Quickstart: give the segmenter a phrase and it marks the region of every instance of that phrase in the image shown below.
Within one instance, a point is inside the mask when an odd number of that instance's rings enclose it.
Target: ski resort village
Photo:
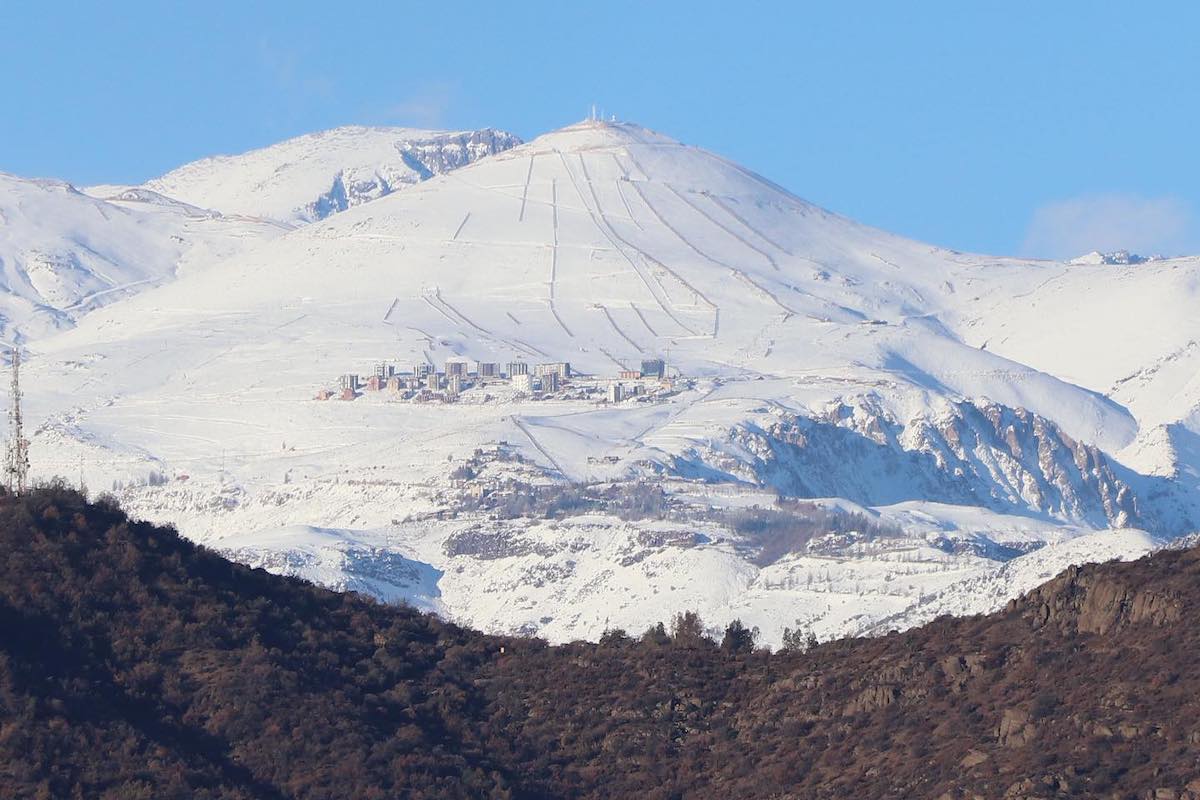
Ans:
[[[969,254],[903,238],[820,209],[734,162],[633,123],[591,118],[524,142],[505,132],[342,127],[237,155],[195,161],[138,186],[88,186],[0,176],[0,254],[12,287],[0,305],[7,337],[18,345],[28,479],[62,478],[113,494],[133,515],[174,525],[187,537],[253,566],[418,607],[488,631],[530,633],[555,641],[598,638],[614,628],[637,633],[690,609],[716,631],[738,618],[774,647],[789,630],[822,639],[912,626],[942,614],[990,611],[1074,562],[1137,557],[1196,530],[1200,519],[1200,259],[1107,257],[1052,261]]]
[[[666,365],[662,358],[641,361],[640,369],[621,369],[616,376],[600,377],[573,373],[568,362],[548,362],[531,365],[522,361],[510,361],[503,365],[497,362],[447,361],[441,370],[429,363],[417,364],[408,371],[398,371],[394,364],[379,362],[374,365],[372,374],[364,380],[359,373],[346,373],[340,376],[337,391],[322,388],[316,395],[316,400],[353,400],[367,393],[385,393],[389,398],[425,402],[454,402],[470,390],[480,390],[469,395],[484,403],[496,398],[485,390],[501,390],[507,386],[509,396],[603,401],[609,403],[619,403],[625,400],[663,398],[674,392],[677,378],[668,377]]]

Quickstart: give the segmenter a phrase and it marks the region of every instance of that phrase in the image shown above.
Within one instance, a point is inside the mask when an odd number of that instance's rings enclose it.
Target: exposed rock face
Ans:
[[[503,151],[520,144],[520,139],[512,134],[491,129],[441,136],[427,140],[396,142],[401,162],[346,169],[337,174],[330,189],[303,208],[303,216],[314,221],[379,198],[405,187],[469,164],[481,158]]]
[[[730,431],[730,441],[748,462],[739,466],[737,457],[712,451],[696,453],[695,458],[718,469],[798,497],[840,496],[873,506],[915,499],[964,504],[980,504],[999,510],[1030,510],[1092,525],[1130,526],[1142,521],[1135,494],[1116,467],[1099,448],[1073,439],[1052,422],[1026,410],[989,403],[956,402],[940,415],[900,422],[869,396],[852,404],[840,403],[819,416],[780,414],[767,423],[747,423]]]
[[[1017,709],[1005,709],[1002,714],[996,732],[997,740],[1001,745],[1015,747],[1023,746],[1033,739],[1036,732],[1035,726],[1031,723],[1030,716],[1027,712]]]
[[[1011,605],[1023,602],[1027,615],[1037,626],[1052,625],[1082,633],[1106,634],[1116,629],[1139,623],[1161,626],[1177,622],[1182,618],[1182,602],[1177,595],[1147,588],[1134,588],[1116,579],[1079,567],[1071,567],[1062,575],[1034,591],[1022,601],[1014,601]]]
[[[428,178],[458,168],[487,156],[496,154],[521,144],[521,140],[513,134],[489,128],[451,136],[446,136],[427,142],[414,141],[405,143],[402,153],[415,168],[418,163]]]
[[[248,217],[292,226],[311,223],[520,144],[518,136],[492,129],[460,132],[433,131],[402,128],[349,126],[303,135],[263,148],[235,155],[215,156],[184,165],[134,190],[186,206],[211,209],[227,217]]]
[[[699,619],[633,638],[613,629],[598,643],[577,642],[552,648],[537,640],[480,636],[416,612],[329,592],[222,560],[167,530],[129,521],[111,504],[89,505],[76,493],[50,487],[0,503],[0,698],[0,797],[280,797],[402,797],[744,798],[748,800],[875,798],[951,799],[1118,798],[1197,800],[1200,785],[1200,680],[1191,666],[1200,654],[1200,634],[1190,622],[1200,611],[1200,550],[1163,551],[1136,562],[1093,565],[1068,572],[997,614],[943,619],[904,634],[841,640],[777,654],[724,647],[704,637]]]

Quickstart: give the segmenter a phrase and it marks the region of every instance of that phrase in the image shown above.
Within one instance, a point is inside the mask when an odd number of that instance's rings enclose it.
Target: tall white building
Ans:
[[[533,377],[528,372],[511,375],[510,380],[512,387],[518,392],[526,394],[532,394],[533,390]]]

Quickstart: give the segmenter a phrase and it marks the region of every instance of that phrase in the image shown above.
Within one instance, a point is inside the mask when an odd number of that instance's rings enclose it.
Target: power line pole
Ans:
[[[28,451],[29,443],[23,433],[23,419],[21,407],[22,396],[19,382],[20,362],[20,350],[14,346],[11,351],[11,400],[9,414],[10,434],[6,452],[6,479],[9,490],[15,494],[24,494],[28,487],[29,458]]]

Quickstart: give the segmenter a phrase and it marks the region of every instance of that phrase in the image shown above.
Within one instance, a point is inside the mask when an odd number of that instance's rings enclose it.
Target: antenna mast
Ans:
[[[28,487],[29,458],[28,451],[29,443],[23,433],[23,419],[21,407],[22,395],[19,382],[20,362],[20,350],[14,346],[11,351],[12,378],[11,387],[11,403],[9,411],[10,437],[7,446],[5,471],[8,488],[13,494],[24,494]]]

